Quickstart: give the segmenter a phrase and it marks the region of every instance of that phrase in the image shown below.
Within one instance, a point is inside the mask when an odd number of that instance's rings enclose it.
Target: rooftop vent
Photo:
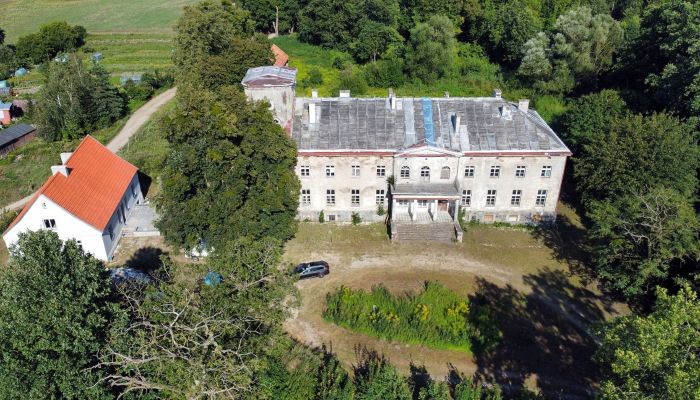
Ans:
[[[339,97],[342,98],[349,98],[351,97],[351,93],[350,90],[340,90],[339,93]]]
[[[518,109],[523,112],[527,113],[529,109],[529,100],[527,99],[520,99],[518,105]]]
[[[509,105],[505,105],[500,107],[499,107],[501,118],[505,120],[512,120],[512,112]]]
[[[317,108],[315,103],[310,103],[308,104],[309,112],[309,122],[310,124],[315,123],[317,123]]]
[[[56,166],[51,166],[51,168],[52,176],[57,174],[59,173],[65,176],[67,178],[70,172],[70,171],[68,167],[64,165],[60,165]]]
[[[444,92],[444,97],[447,98],[451,97],[450,96],[449,92],[447,91]]]
[[[493,97],[497,99],[501,99],[502,97],[502,91],[499,89],[497,88],[493,90]]]
[[[316,89],[312,89],[311,94],[312,92],[312,98],[318,98],[318,90]]]
[[[392,88],[390,88],[389,91],[388,95],[389,105],[390,109],[394,110],[397,108],[396,103],[397,102]]]
[[[459,135],[460,125],[461,119],[459,115],[460,114],[454,113],[450,116],[452,132],[453,131],[456,135]]]

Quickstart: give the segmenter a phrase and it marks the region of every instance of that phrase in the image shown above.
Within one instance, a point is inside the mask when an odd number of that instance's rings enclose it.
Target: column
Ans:
[[[418,205],[418,201],[414,199],[412,203],[411,204],[412,209],[411,218],[414,222],[416,220],[416,216],[418,208],[417,203]]]

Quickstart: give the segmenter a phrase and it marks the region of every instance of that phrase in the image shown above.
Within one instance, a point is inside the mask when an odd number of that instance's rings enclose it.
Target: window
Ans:
[[[311,203],[311,196],[310,189],[302,189],[301,194],[302,194],[302,198],[301,201],[302,205],[310,205]]]
[[[375,197],[377,206],[378,205],[383,205],[385,201],[385,190],[383,189],[377,189],[376,192],[376,197]]]
[[[426,166],[425,166],[421,168],[420,176],[422,181],[429,181],[430,179],[430,168]]]
[[[43,222],[44,228],[49,229],[56,229],[56,223],[55,219],[44,219]]]
[[[461,205],[465,207],[470,207],[471,203],[471,190],[463,190],[462,192],[461,201]]]
[[[384,165],[380,165],[376,167],[376,173],[378,177],[385,177],[386,175],[386,169]]]
[[[352,165],[351,168],[352,170],[351,175],[354,177],[359,177],[360,175],[360,166],[358,165]]]
[[[326,177],[334,177],[335,175],[335,169],[334,165],[328,165],[325,167],[325,171]]]
[[[451,170],[449,167],[445,166],[446,167],[442,167],[441,172],[441,179],[449,179],[450,177]]]
[[[511,206],[520,206],[521,202],[522,191],[520,190],[514,190],[512,191],[511,202]]]
[[[552,166],[543,166],[541,172],[541,177],[545,177],[547,178],[551,177],[552,171]]]
[[[326,193],[326,204],[329,206],[333,206],[336,204],[335,191],[336,190],[327,190]]]
[[[328,215],[327,218],[329,222],[336,222],[336,215],[330,214],[332,215]]]
[[[466,166],[465,169],[464,176],[466,177],[473,178],[475,173],[475,167],[473,166]]]
[[[112,224],[108,225],[108,228],[107,228],[110,239],[111,240],[115,239],[114,238],[114,234],[113,229],[111,225]]]
[[[500,176],[500,166],[496,166],[498,165],[494,166],[491,166],[490,171],[490,177],[496,177],[496,178]]]
[[[400,177],[403,178],[410,178],[410,168],[407,166],[403,166],[400,171]]]
[[[428,200],[418,200],[417,202],[417,206],[420,208],[427,208],[428,206]]]
[[[405,207],[409,206],[409,200],[398,200],[397,202],[399,206]]]
[[[546,203],[547,195],[547,190],[538,190],[538,191],[536,199],[536,206],[544,207]]]
[[[527,166],[518,165],[516,168],[515,176],[520,178],[525,177],[526,167]]]
[[[310,166],[306,165],[302,165],[300,168],[300,173],[301,177],[309,177],[310,175]]]
[[[486,202],[486,206],[495,206],[497,190],[488,190],[487,193]]]
[[[360,204],[360,190],[358,189],[352,189],[351,192],[351,205],[354,206],[359,206]]]

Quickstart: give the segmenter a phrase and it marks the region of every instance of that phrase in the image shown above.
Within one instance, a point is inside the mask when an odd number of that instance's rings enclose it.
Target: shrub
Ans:
[[[374,63],[369,64],[365,66],[365,74],[368,84],[373,87],[381,87],[385,88],[390,87],[399,87],[404,84],[406,79],[403,71],[404,69],[404,65],[403,60],[396,58],[388,58],[390,59],[380,60]]]
[[[353,212],[351,215],[352,224],[355,225],[357,225],[361,223],[362,221],[361,217],[358,212]]]
[[[386,214],[385,208],[383,203],[380,203],[377,208],[377,214],[378,216],[382,216]]]
[[[4,232],[12,222],[17,216],[19,212],[15,210],[5,210],[7,211],[2,211],[2,213],[0,213],[0,232]]]
[[[352,95],[361,95],[366,93],[368,89],[368,85],[363,73],[357,68],[347,68],[340,73],[339,82],[338,86],[337,91],[342,90],[350,90]]]
[[[325,215],[323,210],[319,213],[318,222],[320,223],[324,223],[325,221]]]
[[[318,68],[312,68],[309,72],[307,76],[303,78],[301,83],[303,87],[314,87],[322,85],[324,81],[323,76],[321,72]]]
[[[500,333],[487,308],[479,307],[475,311],[468,300],[436,282],[426,282],[423,291],[418,294],[407,294],[403,296],[393,296],[384,285],[374,286],[370,292],[342,287],[326,296],[327,307],[323,315],[326,320],[352,330],[378,337],[425,345],[430,347],[455,349],[470,351],[473,343],[483,348],[491,348],[499,339]]]
[[[136,83],[132,80],[128,80],[124,85],[124,89],[127,95],[130,100],[146,101],[151,98],[155,90],[149,85],[145,83]]]

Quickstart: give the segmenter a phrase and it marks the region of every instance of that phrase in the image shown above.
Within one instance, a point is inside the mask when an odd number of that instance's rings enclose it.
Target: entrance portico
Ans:
[[[398,222],[430,223],[431,222],[454,222],[456,218],[457,209],[460,196],[454,184],[420,183],[405,183],[403,184],[397,184],[392,195],[392,220]]]

